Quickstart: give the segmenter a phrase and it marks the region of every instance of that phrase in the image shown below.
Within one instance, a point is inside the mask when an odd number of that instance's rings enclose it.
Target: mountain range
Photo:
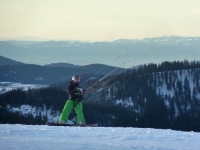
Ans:
[[[199,59],[200,51],[200,37],[190,37],[168,36],[162,36],[164,37],[147,38],[140,40],[125,39],[121,39],[110,42],[97,42],[89,43],[91,42],[71,41],[31,41],[0,41],[0,55],[8,58],[28,64],[46,65],[48,64],[61,62],[64,63],[68,63],[81,66],[91,64],[103,64],[111,66],[116,66],[124,68],[128,68],[137,65],[148,63],[160,63],[166,61],[182,60],[186,59],[190,61]]]
[[[71,64],[67,63],[54,63],[43,66],[39,65],[30,64],[26,64],[19,62],[0,56],[0,82],[4,82],[5,81],[29,84],[48,84],[46,85],[53,84],[63,82],[70,79],[72,75],[76,74],[80,74],[82,76],[81,78],[86,75],[87,76],[91,74],[98,76],[105,75],[109,73],[112,75],[117,74],[126,69],[122,68],[110,66],[109,66],[101,64],[93,64],[81,66]]]
[[[76,65],[68,63],[53,63],[49,64],[43,66],[52,67],[63,67],[76,68],[81,67],[78,65]]]
[[[16,60],[11,60],[11,59],[0,56],[0,66],[9,65],[17,65],[24,64],[22,62],[14,61]]]

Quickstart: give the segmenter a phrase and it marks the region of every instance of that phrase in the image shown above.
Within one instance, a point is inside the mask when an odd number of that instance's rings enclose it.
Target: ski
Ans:
[[[76,124],[62,124],[56,123],[46,122],[46,125],[49,126],[64,126],[77,127],[98,127],[98,124],[86,124],[82,125]]]

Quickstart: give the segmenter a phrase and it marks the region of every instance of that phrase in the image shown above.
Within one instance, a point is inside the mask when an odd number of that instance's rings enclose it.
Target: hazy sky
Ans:
[[[71,40],[94,41],[110,41],[123,38],[128,39],[140,39],[148,37],[154,37],[167,35],[190,36],[200,36],[200,0],[0,0],[0,37],[3,38],[30,37],[28,36],[34,37],[45,38],[53,40]]]

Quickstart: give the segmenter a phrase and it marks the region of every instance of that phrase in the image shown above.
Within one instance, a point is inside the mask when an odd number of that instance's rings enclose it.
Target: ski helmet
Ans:
[[[76,74],[72,76],[72,79],[73,81],[78,80],[79,83],[80,79],[79,75]]]

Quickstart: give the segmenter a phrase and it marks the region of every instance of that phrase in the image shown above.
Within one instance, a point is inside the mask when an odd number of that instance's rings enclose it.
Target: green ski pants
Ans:
[[[68,118],[72,109],[74,108],[76,112],[78,121],[78,123],[85,121],[83,113],[83,108],[82,103],[81,101],[67,100],[67,101],[62,111],[62,113],[59,120],[62,121],[67,122],[68,120]]]

